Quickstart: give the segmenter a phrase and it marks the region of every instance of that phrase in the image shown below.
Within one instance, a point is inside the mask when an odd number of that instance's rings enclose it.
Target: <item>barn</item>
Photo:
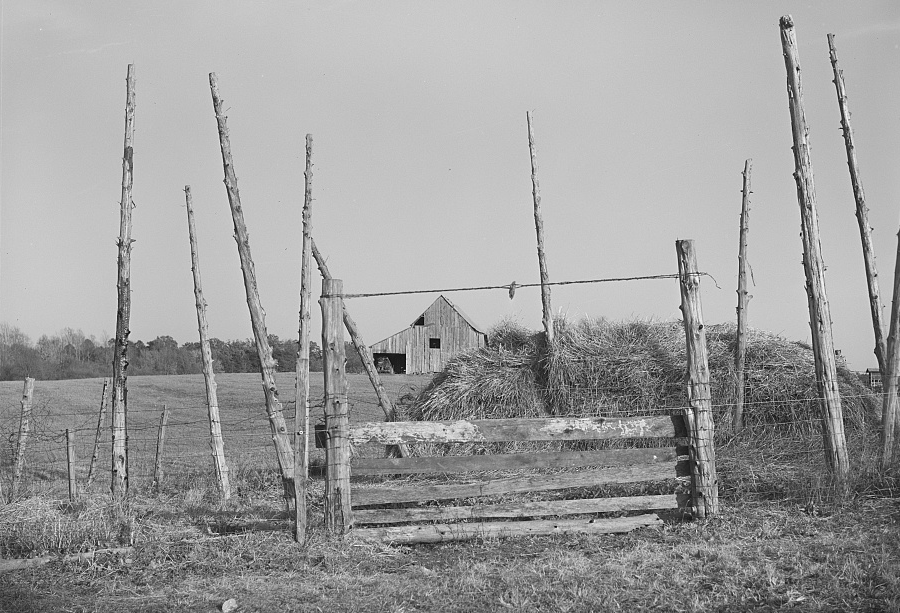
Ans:
[[[407,328],[371,346],[373,358],[380,371],[385,372],[417,374],[440,372],[452,357],[465,350],[487,346],[487,334],[456,306],[442,294]]]

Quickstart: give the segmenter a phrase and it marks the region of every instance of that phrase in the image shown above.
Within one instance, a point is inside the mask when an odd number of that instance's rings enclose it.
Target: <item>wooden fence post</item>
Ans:
[[[701,518],[713,516],[718,513],[718,484],[716,470],[714,438],[714,424],[712,416],[707,345],[701,307],[699,274],[693,240],[677,240],[676,245],[680,280],[681,308],[684,322],[688,368],[687,392],[690,408],[685,411],[690,432],[690,456],[692,484],[692,503],[695,516]]]
[[[343,281],[336,279],[323,279],[322,295],[320,302],[322,313],[322,344],[324,367],[326,445],[326,475],[325,526],[329,533],[341,535],[352,527],[350,484],[349,408],[347,400],[347,384],[345,374],[345,355],[343,329],[341,323]]]
[[[827,34],[829,50],[841,119],[841,126],[844,138],[851,181],[856,207],[856,213],[860,234],[875,341],[874,349],[880,372],[886,375],[888,368],[884,335],[883,312],[881,301],[870,226],[864,192],[860,177],[852,130],[849,121],[850,114],[847,104],[847,96],[842,72],[839,67],[833,34]]]
[[[310,333],[311,267],[311,217],[312,195],[311,191],[312,171],[312,134],[306,134],[306,166],[304,176],[304,202],[301,216],[302,222],[302,239],[301,278],[299,304],[299,329],[298,352],[296,367],[294,456],[294,476],[295,516],[294,537],[296,542],[306,543],[307,517],[306,500],[308,469],[310,373],[309,368]]]
[[[98,458],[103,425],[105,419],[110,381],[107,377],[103,382],[98,420],[93,451],[90,462],[86,485],[88,487],[92,484],[95,474],[95,469]]]
[[[804,266],[817,385],[822,415],[822,425],[826,460],[841,492],[846,491],[849,467],[832,335],[832,321],[825,289],[824,269],[819,234],[813,173],[809,151],[808,130],[802,100],[799,60],[792,17],[787,15],[780,18],[780,31],[787,75],[787,87],[794,146],[795,170],[794,174],[800,208]]]
[[[747,345],[747,308],[750,297],[747,290],[747,280],[749,265],[747,258],[749,223],[749,199],[751,191],[750,177],[752,160],[746,159],[743,173],[742,206],[740,221],[739,248],[738,294],[735,360],[735,403],[732,415],[732,426],[735,433],[739,433],[743,427],[743,408],[745,393],[745,375],[744,371]]]
[[[900,376],[900,343],[897,338],[900,333],[900,232],[898,232],[898,245],[894,276],[893,296],[890,320],[890,329],[887,341],[887,354],[885,358],[887,365],[887,372],[883,373],[882,379],[884,388],[882,422],[883,427],[881,440],[883,449],[882,460],[882,467],[887,468],[893,465],[897,434],[896,430],[898,407],[900,403],[898,399],[898,376]]]
[[[67,463],[68,485],[68,491],[70,502],[74,502],[77,497],[77,486],[75,470],[75,457],[74,442],[70,428],[65,430],[67,449]]]
[[[372,356],[362,337],[356,324],[342,300],[343,320],[352,342],[363,364],[387,421],[398,421],[403,419],[402,412],[392,403],[385,390],[380,377],[374,364]],[[314,240],[311,240],[312,254],[316,261],[323,279],[331,279],[332,277],[323,256],[319,251]],[[403,444],[389,447],[389,453],[402,457],[409,457],[408,445]]]
[[[531,164],[531,176],[533,188],[534,215],[537,240],[537,248],[539,264],[543,318],[546,340],[549,346],[554,339],[553,317],[552,313],[549,280],[544,247],[543,221],[541,211],[541,200],[537,172],[534,138],[531,112],[526,113]]]
[[[11,483],[10,502],[14,501],[18,495],[25,462],[25,452],[26,444],[31,428],[30,424],[34,384],[34,378],[26,378],[24,383],[23,396],[21,402],[21,408],[20,427],[18,437],[12,484]]]
[[[117,313],[115,347],[113,363],[112,422],[112,473],[111,490],[114,497],[123,498],[127,493],[128,481],[127,418],[127,346],[130,329],[130,310],[131,304],[130,275],[132,218],[133,154],[135,87],[134,65],[129,63],[127,73],[127,85],[122,185],[120,209],[120,233],[118,241],[118,252]]]
[[[195,301],[200,341],[202,371],[203,371],[206,392],[211,446],[220,497],[223,503],[230,498],[230,487],[229,470],[226,462],[217,397],[217,389],[209,339],[206,312],[206,302],[203,297],[200,273],[195,221],[190,186],[186,185],[184,189],[185,193],[194,286]]]
[[[166,429],[169,416],[169,410],[165,404],[164,409],[161,415],[158,431],[157,445],[154,472],[154,480],[153,485],[155,490],[159,492],[164,473],[162,466],[162,459],[166,433]]]
[[[225,176],[224,180],[235,229],[235,236],[243,274],[246,296],[260,365],[267,412],[274,442],[286,503],[293,499],[293,480],[294,462],[293,451],[275,381],[276,364],[266,330],[265,315],[259,297],[254,264],[251,257],[248,234],[244,220],[231,151],[229,133],[223,109],[223,100],[219,97],[216,73],[209,73],[209,79],[213,103],[218,129]]]

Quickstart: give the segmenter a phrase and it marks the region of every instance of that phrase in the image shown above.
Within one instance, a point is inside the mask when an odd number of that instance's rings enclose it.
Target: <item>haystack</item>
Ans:
[[[675,412],[687,405],[685,386],[686,365],[684,331],[681,322],[634,321],[614,322],[603,319],[585,319],[573,324],[561,319],[555,323],[556,337],[552,346],[545,346],[542,334],[533,333],[513,323],[503,322],[490,331],[488,347],[458,355],[407,408],[412,419],[439,420],[470,418],[531,417],[546,415],[641,415],[666,411]],[[748,334],[744,420],[747,427],[780,425],[792,428],[817,428],[819,414],[812,349],[803,343],[788,340],[769,332],[752,329]],[[734,324],[706,325],[714,418],[723,425],[734,402],[734,352],[736,332]],[[877,420],[876,398],[844,364],[838,364],[839,384],[847,427],[861,427]]]

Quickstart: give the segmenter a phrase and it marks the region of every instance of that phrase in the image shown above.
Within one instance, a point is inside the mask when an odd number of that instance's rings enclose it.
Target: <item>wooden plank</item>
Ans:
[[[562,468],[575,468],[589,466],[616,466],[675,461],[677,457],[675,448],[619,449],[505,454],[470,456],[451,456],[392,458],[352,458],[351,463],[351,476],[390,474],[455,473],[470,471],[489,471],[523,469]]]
[[[490,522],[463,524],[439,524],[355,529],[350,534],[352,538],[368,542],[379,542],[393,544],[430,543],[471,540],[477,538],[499,538],[515,536],[542,536],[573,533],[601,534],[618,533],[625,533],[638,528],[650,526],[660,526],[663,522],[653,513],[629,517],[593,519],[544,520],[505,522]]]
[[[384,524],[419,521],[448,521],[471,520],[490,518],[512,518],[568,515],[637,510],[656,510],[677,508],[676,494],[582,499],[485,505],[381,509],[354,510],[354,524]]]
[[[520,418],[419,422],[420,421],[367,423],[349,428],[350,444],[451,443],[520,441],[584,440],[618,438],[672,437],[685,435],[682,416],[658,416],[652,417],[608,418],[600,417],[576,418]]]
[[[626,483],[674,479],[676,475],[673,465],[650,464],[645,465],[587,470],[573,473],[544,474],[479,481],[472,483],[383,487],[369,488],[356,487],[353,491],[353,505],[358,506],[463,498],[529,492],[546,491],[580,487],[589,487],[607,483]]]

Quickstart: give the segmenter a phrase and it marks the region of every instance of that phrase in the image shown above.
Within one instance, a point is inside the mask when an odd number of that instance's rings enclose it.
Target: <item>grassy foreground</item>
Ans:
[[[307,548],[293,543],[276,476],[265,464],[247,464],[232,473],[235,496],[224,508],[218,505],[209,479],[171,468],[160,494],[153,493],[145,480],[135,484],[131,510],[122,521],[108,503],[100,482],[74,506],[63,501],[59,488],[0,507],[0,558],[52,555],[51,563],[0,574],[0,611],[216,611],[233,598],[238,611],[622,611],[641,610],[678,611],[803,610],[900,611],[900,506],[891,480],[858,483],[855,495],[841,504],[829,503],[802,473],[821,456],[817,441],[807,449],[762,436],[720,444],[719,457],[723,496],[721,516],[696,522],[667,521],[663,527],[638,530],[628,535],[525,538],[413,547],[374,546],[326,538],[322,528],[322,484],[316,480],[310,493],[311,540]],[[34,396],[41,401],[44,433],[84,421],[96,410],[97,382],[38,382]],[[236,434],[226,438],[226,452],[240,452],[239,431],[251,431],[266,437],[257,375],[231,375],[220,379],[220,403]],[[136,415],[161,403],[188,411],[203,404],[202,380],[189,377],[131,377],[130,398]],[[354,420],[378,419],[363,378],[351,379],[351,397],[358,399]],[[202,420],[181,420],[185,454],[203,432]],[[0,384],[0,405],[16,407],[21,383]],[[126,551],[67,561],[61,555],[130,545]],[[387,377],[394,398],[416,380]],[[278,382],[287,406],[292,398],[289,376]]]

